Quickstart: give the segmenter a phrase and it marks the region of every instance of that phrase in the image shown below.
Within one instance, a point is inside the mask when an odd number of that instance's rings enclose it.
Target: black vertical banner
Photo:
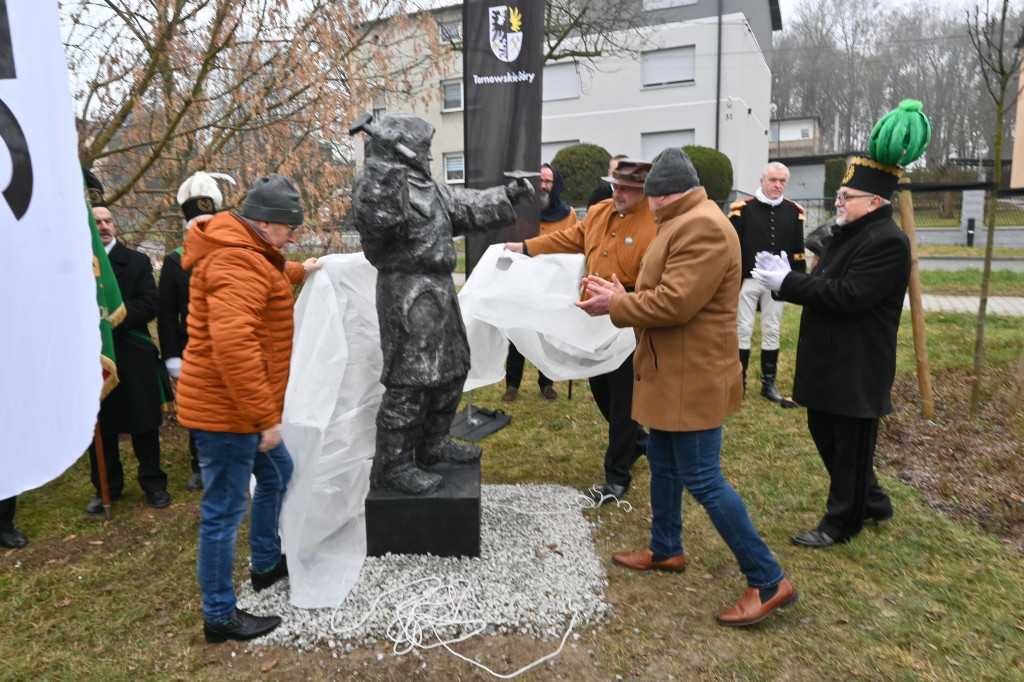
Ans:
[[[464,132],[465,175],[467,187],[480,189],[508,183],[503,172],[516,170],[538,172],[540,167],[543,47],[545,3],[541,0],[510,0],[516,4],[498,4],[503,0],[466,0],[463,5],[464,87],[465,91]],[[469,274],[489,244],[517,241],[539,234],[539,206],[535,202],[531,205],[518,205],[516,226],[466,236],[466,270]],[[535,190],[540,181],[534,180]]]

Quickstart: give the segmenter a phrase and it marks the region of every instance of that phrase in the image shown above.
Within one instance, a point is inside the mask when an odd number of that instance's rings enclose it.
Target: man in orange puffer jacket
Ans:
[[[201,504],[198,573],[203,602],[206,641],[248,640],[269,632],[281,622],[279,616],[258,617],[237,608],[232,572],[237,529],[245,515],[250,474],[256,477],[250,524],[253,586],[258,592],[288,574],[277,528],[282,501],[293,468],[291,457],[281,439],[281,420],[292,346],[294,297],[291,286],[303,282],[308,272],[321,267],[313,257],[301,263],[286,261],[281,248],[296,241],[304,215],[297,188],[285,177],[273,173],[254,181],[238,213],[222,212],[195,223],[186,235],[181,266],[192,269],[188,323],[188,340],[178,384],[178,420],[194,434],[205,491]]]

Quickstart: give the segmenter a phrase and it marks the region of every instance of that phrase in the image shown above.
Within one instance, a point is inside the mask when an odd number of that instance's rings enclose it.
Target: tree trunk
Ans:
[[[1024,401],[1024,352],[1022,352],[1021,358],[1018,364],[1012,383],[1013,388],[1009,405],[1009,416],[1013,415],[1020,410]]]
[[[1004,101],[997,101],[996,124],[994,137],[993,172],[994,187],[990,194],[986,213],[987,235],[977,321],[976,337],[974,349],[973,383],[968,417],[972,420],[977,418],[980,409],[983,368],[983,356],[987,303],[989,292],[997,207],[1002,171],[1001,157],[1003,142],[1003,123],[1005,116]]]
[[[923,306],[921,300],[922,291],[919,272],[919,265],[916,241],[912,193],[908,191],[901,191],[899,197],[900,212],[903,229],[910,241],[911,261],[911,269],[909,287],[909,293],[912,321],[915,356],[917,365],[922,417],[933,421],[935,415],[932,376],[930,370]]]

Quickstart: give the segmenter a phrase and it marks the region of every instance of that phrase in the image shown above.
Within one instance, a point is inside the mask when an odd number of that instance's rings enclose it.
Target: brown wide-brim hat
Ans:
[[[870,158],[864,157],[854,157],[851,162],[840,184],[850,188],[877,195],[885,199],[889,200],[903,173],[901,168],[882,164]]]
[[[619,160],[617,167],[612,172],[610,176],[601,177],[602,180],[615,185],[638,188],[643,188],[646,179],[652,167],[652,163],[636,159],[624,158]]]

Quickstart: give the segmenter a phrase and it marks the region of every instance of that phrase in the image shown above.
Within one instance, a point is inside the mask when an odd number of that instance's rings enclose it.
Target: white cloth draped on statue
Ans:
[[[361,253],[322,257],[323,269],[308,279],[296,304],[294,345],[283,419],[283,437],[296,465],[281,514],[281,532],[290,572],[291,604],[304,608],[334,607],[341,602],[356,583],[366,552],[364,502],[369,486],[370,459],[375,448],[375,417],[384,390],[379,381],[382,360],[375,304],[376,272]],[[618,368],[635,346],[633,329],[616,329],[606,317],[592,318],[574,306],[584,265],[582,256],[555,255],[530,258],[505,251],[495,244],[486,251],[458,296],[471,347],[472,365],[465,391],[503,380],[508,338],[513,340],[524,356],[555,380],[588,377]]]
[[[503,380],[507,340],[511,340],[520,352],[546,375],[556,381],[587,378],[612,371],[620,366],[636,346],[634,329],[616,329],[607,316],[591,317],[574,305],[580,294],[580,282],[585,270],[584,255],[543,255],[532,258],[504,250],[502,244],[494,244],[486,250],[458,296],[471,345],[472,367],[464,391]]]

